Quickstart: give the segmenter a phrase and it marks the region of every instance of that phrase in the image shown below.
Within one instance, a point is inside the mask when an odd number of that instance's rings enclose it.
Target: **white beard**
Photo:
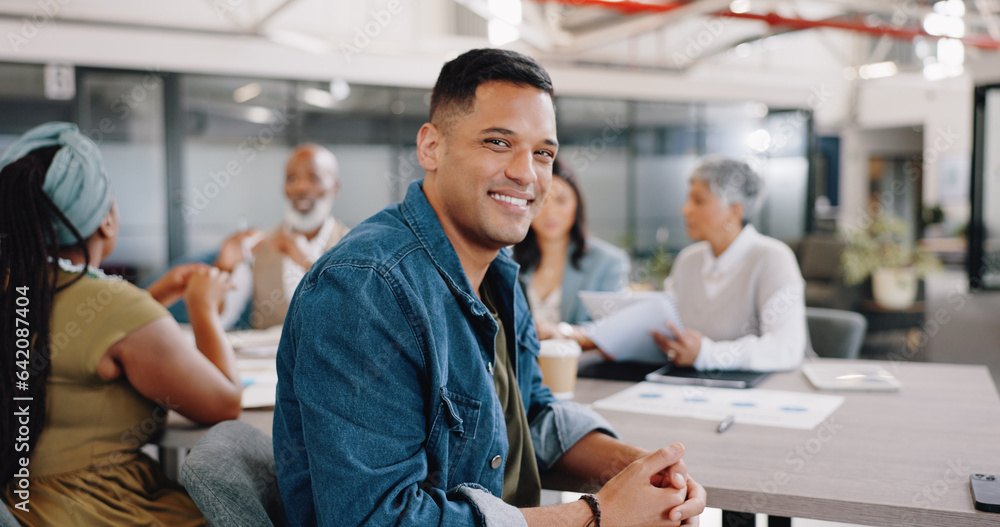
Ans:
[[[334,206],[334,200],[332,198],[325,198],[316,201],[313,209],[306,213],[299,212],[293,205],[291,200],[285,197],[284,202],[285,213],[284,215],[285,223],[291,228],[296,231],[304,233],[312,232],[320,228],[325,220],[331,216]]]

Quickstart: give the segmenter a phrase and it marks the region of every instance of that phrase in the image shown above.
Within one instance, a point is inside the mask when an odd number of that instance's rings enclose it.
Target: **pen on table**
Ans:
[[[717,428],[717,433],[722,433],[729,429],[734,422],[734,415],[730,414],[723,419],[720,423]]]

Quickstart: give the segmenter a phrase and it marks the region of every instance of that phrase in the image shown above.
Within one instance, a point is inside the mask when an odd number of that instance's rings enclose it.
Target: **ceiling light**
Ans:
[[[488,0],[488,7],[489,11],[493,17],[514,26],[521,24],[523,17],[521,4],[521,0]]]
[[[335,101],[339,102],[347,99],[350,95],[351,89],[349,84],[345,79],[338,78],[331,81],[330,87],[330,91]]]
[[[937,55],[938,61],[945,64],[960,65],[964,63],[964,44],[961,40],[944,38],[938,41],[937,48]]]
[[[245,114],[248,121],[258,124],[266,124],[270,119],[273,113],[268,108],[259,106],[255,106],[251,107],[248,107]]]
[[[965,26],[964,21],[960,18],[944,15],[937,13],[929,13],[925,18],[923,22],[923,28],[928,34],[936,36],[945,36],[955,38],[962,38],[965,34]]]
[[[899,70],[894,62],[888,61],[863,65],[858,68],[858,76],[863,79],[873,79],[890,77],[896,75]]]
[[[314,106],[328,109],[333,108],[336,102],[333,94],[329,91],[313,88],[305,88],[302,99],[307,103]]]
[[[500,46],[518,40],[521,36],[518,27],[522,23],[523,17],[521,0],[488,0],[487,5],[491,17],[488,21],[488,37],[492,46]]]
[[[771,143],[771,137],[768,131],[763,129],[759,129],[749,135],[748,141],[750,148],[758,152],[763,152],[767,151]]]
[[[964,3],[962,0],[942,0],[935,3],[933,7],[935,12],[944,15],[954,17],[963,17],[966,11]]]
[[[497,47],[516,41],[520,38],[520,32],[518,28],[498,19],[488,21],[488,37],[492,46]]]
[[[750,0],[733,0],[730,4],[729,9],[734,13],[740,14],[749,12],[751,9],[751,4]]]
[[[236,89],[233,93],[233,98],[235,102],[240,103],[246,102],[258,96],[262,93],[262,88],[257,82],[252,82]]]

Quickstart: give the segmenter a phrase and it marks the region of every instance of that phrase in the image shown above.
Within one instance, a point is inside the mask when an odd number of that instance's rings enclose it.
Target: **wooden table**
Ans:
[[[1000,525],[1000,515],[975,511],[969,487],[970,473],[1000,474],[1000,399],[986,366],[897,362],[884,364],[905,384],[899,393],[844,393],[845,403],[824,423],[809,431],[736,424],[723,434],[716,433],[717,422],[610,411],[600,411],[626,441],[651,450],[680,440],[687,447],[686,462],[692,476],[708,489],[708,506],[735,511],[892,527],[951,527]],[[623,382],[578,379],[576,401],[590,403],[630,386]],[[800,372],[775,373],[758,388],[809,392],[816,392]]]
[[[1000,399],[986,366],[896,362],[883,364],[905,384],[899,393],[843,393],[846,400],[825,423],[810,431],[736,424],[723,434],[717,433],[714,421],[610,411],[600,411],[626,441],[652,450],[679,440],[687,446],[685,459],[691,473],[708,491],[708,506],[734,511],[894,527],[974,527],[1000,524],[1000,515],[975,511],[969,488],[970,473],[1000,474]],[[175,414],[159,444],[165,450],[190,448],[205,431]],[[575,401],[590,403],[629,387],[630,383],[578,378]],[[758,387],[815,393],[800,372],[775,373]],[[270,433],[272,411],[248,410],[239,418]]]

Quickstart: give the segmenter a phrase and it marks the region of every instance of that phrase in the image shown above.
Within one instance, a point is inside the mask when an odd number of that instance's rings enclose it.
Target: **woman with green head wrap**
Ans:
[[[0,498],[24,525],[202,525],[205,520],[182,488],[164,478],[155,461],[138,451],[165,422],[168,408],[199,422],[213,423],[239,416],[241,387],[232,349],[221,328],[218,313],[228,285],[228,276],[211,266],[196,264],[176,268],[145,291],[100,271],[99,266],[115,248],[119,227],[118,212],[98,146],[70,123],[46,123],[27,132],[0,159],[0,284],[3,288],[3,336],[0,340],[0,399],[4,407],[0,415]],[[163,306],[182,298],[186,300],[197,345],[193,345]]]

